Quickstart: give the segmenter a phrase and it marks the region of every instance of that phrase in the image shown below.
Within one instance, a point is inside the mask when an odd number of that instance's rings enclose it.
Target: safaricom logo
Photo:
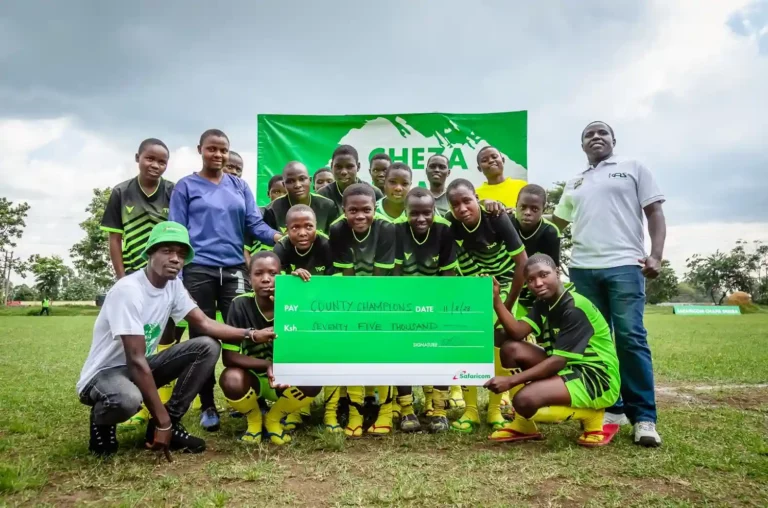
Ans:
[[[469,373],[465,370],[461,370],[454,375],[453,380],[464,380],[485,379],[489,379],[492,377],[487,374],[483,374]]]

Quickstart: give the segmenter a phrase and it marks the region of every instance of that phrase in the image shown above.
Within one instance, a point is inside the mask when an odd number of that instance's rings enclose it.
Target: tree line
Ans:
[[[13,256],[17,241],[22,237],[30,207],[26,202],[14,203],[0,196],[0,263],[3,269],[0,273],[0,301],[15,300],[35,301],[47,297],[56,300],[92,300],[107,291],[116,280],[109,256],[108,236],[100,229],[100,222],[112,188],[95,188],[90,203],[86,208],[87,218],[79,224],[85,236],[69,249],[73,267],[68,266],[60,256],[31,255],[26,261]],[[648,282],[646,288],[646,301],[652,305],[672,301],[683,303],[712,303],[720,306],[728,295],[739,290],[750,294],[756,303],[768,305],[768,245],[761,242],[748,243],[739,240],[730,252],[717,251],[712,254],[695,254],[686,260],[686,271],[681,280],[667,260],[663,261],[660,277]],[[565,182],[559,180],[548,191],[546,214],[552,213],[563,192]],[[570,226],[563,231],[561,259],[563,266],[567,267],[572,246],[571,232]],[[8,280],[13,272],[25,278],[30,274],[34,280],[33,285],[22,284],[15,287]]]

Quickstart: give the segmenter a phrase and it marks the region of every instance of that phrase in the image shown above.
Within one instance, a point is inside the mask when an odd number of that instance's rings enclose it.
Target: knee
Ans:
[[[141,406],[143,399],[141,393],[137,387],[133,388],[124,392],[114,395],[107,400],[104,405],[109,414],[109,419],[116,423],[124,422],[137,413]]]
[[[228,367],[220,374],[219,384],[225,396],[231,399],[240,399],[247,393],[250,386],[249,374],[242,369],[234,367]]]
[[[221,351],[221,346],[220,342],[210,337],[205,336],[203,337],[199,337],[195,339],[198,343],[199,350],[201,355],[208,357],[215,358],[217,361]]]
[[[315,397],[322,391],[322,387],[317,387],[314,386],[310,387],[300,387],[300,389],[304,394],[305,396],[313,398]]]
[[[530,390],[523,388],[513,397],[512,403],[515,411],[525,418],[529,418],[533,416],[539,408],[538,403]]]
[[[506,341],[500,349],[500,358],[502,366],[507,369],[518,367],[518,360],[521,354],[520,352],[523,348],[521,341]]]

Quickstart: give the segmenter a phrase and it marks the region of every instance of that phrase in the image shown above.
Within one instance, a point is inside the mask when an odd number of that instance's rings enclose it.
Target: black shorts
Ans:
[[[213,267],[192,263],[184,267],[183,274],[183,283],[198,306],[209,318],[216,319],[217,310],[221,312],[224,322],[227,320],[228,310],[233,299],[241,294],[251,291],[251,287],[247,270],[245,265],[226,267]],[[190,338],[203,335],[190,325]]]

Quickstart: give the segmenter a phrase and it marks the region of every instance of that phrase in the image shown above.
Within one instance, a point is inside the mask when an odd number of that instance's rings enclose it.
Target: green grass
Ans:
[[[59,305],[50,307],[50,316],[40,316],[41,306],[0,306],[0,317],[19,316],[23,316],[38,317],[42,318],[54,316],[96,316],[99,312],[99,308],[95,306],[77,305]]]
[[[90,344],[92,317],[54,317],[45,320],[10,316],[0,321],[0,505],[37,505],[214,506],[245,505],[284,506],[642,506],[768,506],[768,389],[728,389],[704,392],[680,388],[690,398],[660,397],[660,426],[665,442],[661,449],[649,450],[632,446],[627,429],[606,449],[586,450],[574,445],[579,431],[573,423],[544,427],[546,442],[517,445],[496,445],[486,442],[487,428],[474,435],[402,435],[349,441],[325,434],[315,425],[297,435],[295,443],[281,449],[268,445],[246,447],[235,441],[245,422],[224,416],[221,432],[206,436],[210,448],[201,456],[175,454],[172,465],[141,449],[143,432],[120,433],[121,452],[111,460],[101,461],[87,454],[87,408],[78,403],[73,388]],[[738,317],[681,317],[651,314],[647,318],[659,384],[679,386],[702,384],[756,383],[768,381],[768,358],[765,345],[768,316],[761,314]],[[185,421],[192,432],[203,435],[191,413]],[[320,407],[313,407],[314,422],[318,422]]]

